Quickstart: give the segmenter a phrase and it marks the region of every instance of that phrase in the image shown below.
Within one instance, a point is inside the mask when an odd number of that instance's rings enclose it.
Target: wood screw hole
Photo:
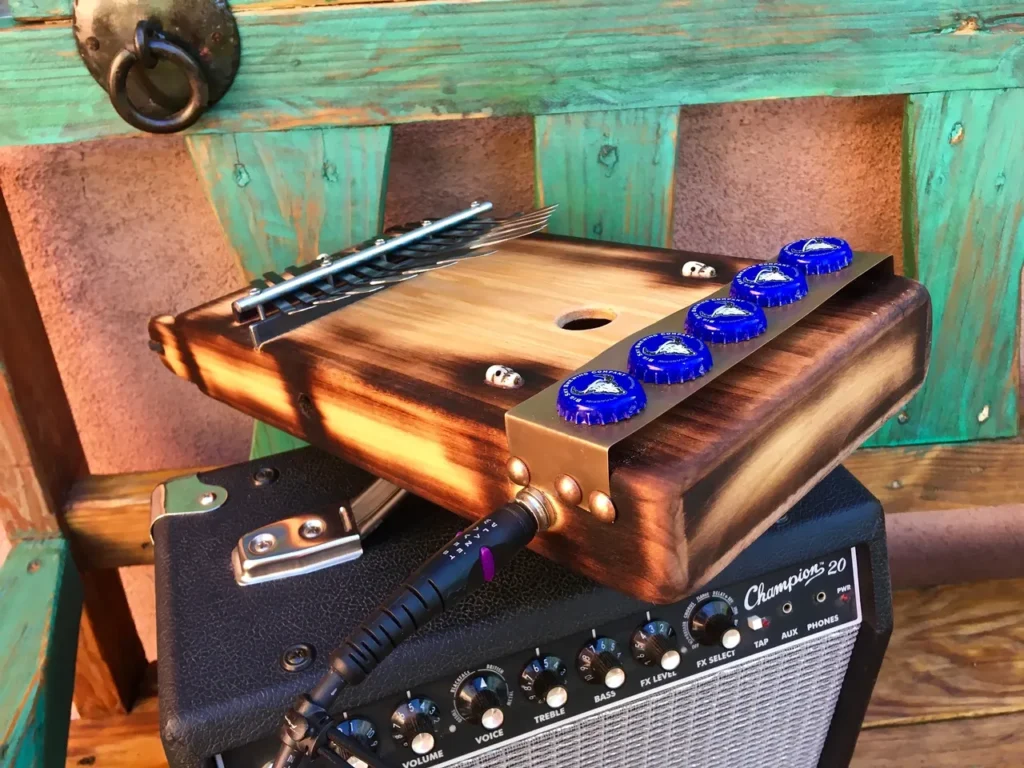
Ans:
[[[570,311],[562,315],[556,320],[556,324],[564,330],[577,331],[594,329],[608,324],[617,317],[617,312],[607,308],[584,308]]]
[[[37,559],[34,559],[28,563],[27,568],[27,572],[31,574],[39,571],[41,567],[41,561]]]

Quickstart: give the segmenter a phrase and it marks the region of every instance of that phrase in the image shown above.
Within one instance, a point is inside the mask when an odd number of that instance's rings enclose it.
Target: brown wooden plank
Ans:
[[[899,591],[894,594],[895,628],[867,716],[869,725],[901,724],[1011,712],[1024,711],[1024,612],[1024,580],[1003,580]]]
[[[0,193],[0,523],[10,539],[61,535],[60,510],[73,482],[87,473],[87,464],[72,415],[25,267],[5,202]],[[85,597],[77,658],[75,702],[81,712],[99,714],[127,711],[146,660],[118,575],[82,574]]]
[[[749,261],[727,257],[546,237],[507,242],[494,254],[423,275],[307,324],[256,352],[245,328],[232,322],[229,296],[174,318],[160,317],[151,322],[151,334],[168,367],[215,398],[339,455],[465,517],[479,518],[507,501],[516,490],[504,473],[509,454],[504,421],[506,410],[560,380],[615,343],[716,290]],[[677,600],[724,565],[850,451],[921,382],[927,352],[928,300],[921,286],[882,271],[842,291],[808,317],[659,419],[618,444],[611,453],[611,493],[620,514],[612,526],[576,507],[560,507],[558,526],[534,540],[536,550],[589,576],[655,601]],[[519,390],[499,390],[484,383],[484,372],[494,362],[513,366],[526,380]],[[609,324],[582,332],[558,327],[557,319],[591,309],[615,315]],[[681,265],[695,257],[716,267],[718,276],[711,281],[681,277]]]
[[[852,768],[1016,768],[1024,762],[1024,714],[1014,714],[929,723],[909,726],[870,729],[861,733],[851,764]]]
[[[1004,440],[966,443],[861,450],[850,456],[843,464],[879,498],[887,513],[944,509],[954,509],[1024,503],[1024,440]]]
[[[94,475],[86,477],[76,483],[68,497],[64,513],[69,531],[84,568],[92,569],[115,568],[128,565],[153,564],[152,546],[149,537],[150,497],[155,486],[175,477],[192,474],[209,468],[205,467],[112,475]]]
[[[163,749],[159,733],[159,717],[154,698],[140,711],[134,711],[130,714],[96,719],[83,719],[71,721],[66,764],[67,768],[81,768],[86,765],[95,768],[167,768],[168,764]]]

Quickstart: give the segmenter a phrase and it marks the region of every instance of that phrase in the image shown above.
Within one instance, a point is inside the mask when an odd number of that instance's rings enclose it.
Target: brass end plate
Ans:
[[[609,452],[613,446],[651,423],[812,313],[842,289],[891,257],[885,254],[857,253],[848,267],[831,274],[808,276],[809,290],[806,297],[790,305],[764,309],[769,323],[765,333],[747,342],[711,345],[714,365],[706,375],[690,382],[673,385],[643,385],[648,399],[646,408],[635,417],[611,425],[593,426],[570,424],[557,415],[556,400],[561,381],[552,385],[505,413],[505,422],[510,455],[523,460],[529,469],[530,485],[557,497],[556,481],[564,475],[574,478],[580,487],[582,499],[579,506],[590,511],[589,500],[594,491],[611,496]],[[682,331],[685,327],[687,306],[616,343],[585,365],[565,377],[597,369],[625,370],[630,348],[638,340],[653,333]],[[726,298],[731,288],[727,285],[708,298]]]

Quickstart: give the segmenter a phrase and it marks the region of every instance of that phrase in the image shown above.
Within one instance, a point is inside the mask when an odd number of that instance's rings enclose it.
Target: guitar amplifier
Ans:
[[[395,650],[363,684],[342,690],[335,710],[341,730],[375,752],[386,765],[398,767],[522,768],[842,766],[849,762],[893,623],[883,517],[878,501],[842,467],[834,470],[712,580],[678,602],[658,605],[640,602],[529,552],[521,553],[497,578],[425,626]],[[460,530],[460,519],[411,495],[396,503],[378,529],[359,544],[361,557],[333,567],[247,584],[230,556],[247,535],[313,510],[337,509],[338,499],[352,499],[372,478],[334,457],[309,448],[162,485],[154,496],[161,733],[171,768],[264,768],[275,755],[279,720],[293,699],[321,678],[331,649],[408,573]]]

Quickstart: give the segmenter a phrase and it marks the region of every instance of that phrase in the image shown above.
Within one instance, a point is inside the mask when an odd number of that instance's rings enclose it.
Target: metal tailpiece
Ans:
[[[281,274],[270,272],[251,284],[249,292],[233,301],[232,307],[236,321],[248,327],[253,345],[258,349],[264,344],[311,321],[398,283],[407,281],[427,272],[452,266],[462,260],[491,253],[497,244],[541,231],[547,224],[554,206],[498,220],[480,216],[494,207],[488,202],[479,202],[464,210],[440,219],[391,229],[376,239],[336,254],[321,254],[315,263],[290,267]]]
[[[561,382],[555,383],[506,412],[505,423],[510,455],[520,473],[534,489],[555,495],[563,475],[573,479],[579,488],[579,506],[610,522],[616,517],[611,495],[609,454],[612,447],[649,425],[689,397],[800,322],[842,289],[873,270],[892,270],[892,258],[884,254],[856,253],[851,264],[838,272],[813,276],[808,294],[798,302],[768,310],[768,327],[765,333],[742,343],[714,345],[714,366],[705,376],[684,383],[665,386],[645,385],[647,404],[645,409],[631,419],[601,426],[585,426],[568,423],[557,414],[556,401]],[[684,308],[622,339],[570,375],[601,369],[625,370],[629,350],[636,341],[652,333],[681,331],[685,326],[688,307]],[[729,285],[707,298],[723,298],[729,296]],[[595,510],[594,499],[600,502]]]

